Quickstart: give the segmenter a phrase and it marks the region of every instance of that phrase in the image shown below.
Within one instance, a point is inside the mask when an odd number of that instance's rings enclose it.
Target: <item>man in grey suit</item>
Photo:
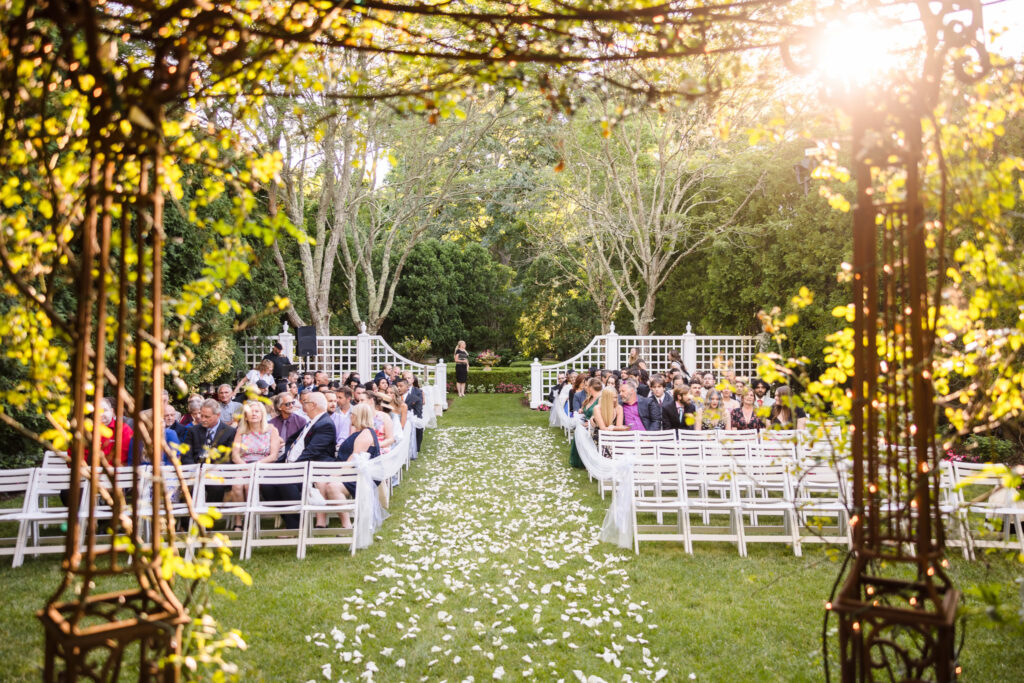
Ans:
[[[624,421],[626,426],[635,431],[657,431],[661,429],[662,421],[662,409],[658,401],[637,394],[637,382],[631,378],[620,383],[620,403],[623,407]]]

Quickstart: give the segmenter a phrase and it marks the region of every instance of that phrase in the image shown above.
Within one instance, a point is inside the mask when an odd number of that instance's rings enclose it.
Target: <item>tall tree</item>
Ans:
[[[562,205],[557,214],[565,226],[556,241],[565,262],[572,263],[580,285],[587,289],[603,316],[614,314],[615,302],[627,307],[637,334],[647,334],[654,320],[656,295],[676,266],[690,255],[735,235],[740,229],[736,218],[760,187],[763,176],[750,179],[739,197],[721,191],[721,181],[730,175],[734,150],[718,135],[724,116],[735,115],[723,106],[698,102],[661,111],[647,109],[613,126],[608,123],[618,114],[604,103],[585,111],[565,126],[561,141],[566,167],[552,188],[554,200]],[[600,118],[600,128],[591,122]]]

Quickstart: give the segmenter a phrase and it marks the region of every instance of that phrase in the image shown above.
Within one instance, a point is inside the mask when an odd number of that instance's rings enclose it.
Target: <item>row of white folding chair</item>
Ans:
[[[738,467],[734,458],[677,459],[639,458],[634,462],[630,491],[621,493],[632,496],[634,549],[638,553],[640,540],[683,540],[685,550],[691,554],[693,541],[721,541],[736,542],[741,556],[746,556],[748,542],[783,542],[792,546],[796,556],[801,554],[801,542],[789,468],[785,462],[777,460],[760,462],[756,471]],[[782,534],[748,533],[744,520],[747,516],[754,520],[758,515],[779,517]],[[677,521],[668,534],[660,533],[667,525],[640,525],[637,515],[646,512],[658,514],[675,513]],[[728,515],[728,528],[706,522],[695,529],[691,514],[698,514],[703,519]]]
[[[215,464],[181,466],[185,484],[197,515],[208,514],[212,506],[229,519],[237,514],[243,521],[242,533],[226,532],[227,544],[240,548],[240,553],[247,558],[252,547],[270,545],[297,545],[297,556],[304,557],[307,545],[326,543],[350,543],[355,550],[354,531],[333,538],[328,534],[314,534],[310,516],[318,512],[356,513],[354,500],[321,500],[310,496],[310,486],[317,483],[354,483],[357,477],[354,463],[316,463],[247,465]],[[68,509],[60,499],[61,492],[70,489],[71,471],[66,467],[41,467],[18,470],[0,470],[0,494],[23,497],[21,507],[1,510],[0,522],[16,522],[19,530],[12,546],[7,538],[0,546],[0,554],[14,556],[14,566],[20,566],[26,554],[64,552],[64,534],[44,536],[38,531],[42,525],[56,526],[68,521]],[[114,469],[113,480],[105,471],[101,474],[93,511],[98,533],[105,530],[103,522],[116,514],[109,498],[99,491],[115,487],[125,490],[132,488],[134,475],[131,466]],[[187,519],[190,512],[173,468],[164,467],[163,473],[171,492],[160,511],[174,521]],[[141,467],[139,471],[139,520],[148,527],[153,513],[151,467]],[[270,539],[259,529],[259,520],[265,516],[294,513],[301,515],[298,533],[277,530]],[[300,493],[296,501],[262,501],[259,485],[298,484]],[[209,502],[207,486],[249,487],[248,497],[240,501]],[[89,512],[88,480],[83,482],[79,508],[79,519],[87,519]],[[190,557],[196,541],[187,534],[178,539]]]
[[[1024,503],[1018,490],[1006,484],[1009,472],[1006,466],[958,461],[946,461],[950,492],[948,504],[955,514],[955,521],[963,547],[965,556],[973,559],[976,555],[975,548],[989,548],[1016,549],[1024,555]],[[1003,524],[1001,530],[988,530],[986,526],[993,517]],[[1015,533],[1017,540],[1013,542],[1010,537],[1011,528]]]

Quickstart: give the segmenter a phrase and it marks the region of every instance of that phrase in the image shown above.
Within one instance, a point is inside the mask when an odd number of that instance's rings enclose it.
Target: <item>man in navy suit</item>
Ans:
[[[418,418],[422,420],[423,414],[423,395],[422,390],[414,385],[414,374],[410,371],[405,371],[400,379],[397,380],[400,391],[402,391],[404,401],[411,412]],[[416,435],[417,453],[423,440],[423,427],[416,427],[415,431]]]
[[[301,395],[302,406],[309,420],[304,427],[289,438],[285,443],[284,449],[279,461],[292,463],[312,461],[331,461],[335,459],[336,441],[336,431],[334,423],[327,412],[327,399],[322,393],[315,391],[307,391]],[[267,501],[293,501],[301,498],[301,486],[297,484],[283,484],[260,486],[260,496]],[[297,529],[299,525],[299,516],[294,514],[282,515],[286,528]]]
[[[190,425],[184,443],[185,447],[180,459],[183,464],[190,464],[212,462],[229,463],[231,450],[237,429],[221,421],[222,404],[214,399],[206,399],[200,409],[198,424]],[[210,502],[223,502],[225,496],[230,490],[229,486],[206,484],[206,499]]]

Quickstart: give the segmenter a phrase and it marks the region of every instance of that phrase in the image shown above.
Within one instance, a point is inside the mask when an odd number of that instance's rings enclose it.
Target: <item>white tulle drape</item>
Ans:
[[[633,460],[632,456],[624,456],[613,459],[602,457],[587,428],[581,424],[576,424],[574,435],[577,451],[591,476],[600,480],[609,480],[613,482],[611,502],[603,523],[600,539],[605,542],[614,543],[623,548],[632,548],[633,544],[631,480]]]
[[[409,458],[409,445],[415,437],[413,430],[413,420],[408,420],[399,440],[394,444],[389,452],[373,459],[366,452],[353,454],[350,459],[355,463],[357,472],[355,540],[357,550],[368,547],[373,543],[375,534],[389,515],[380,502],[375,481],[386,481],[393,477]]]

